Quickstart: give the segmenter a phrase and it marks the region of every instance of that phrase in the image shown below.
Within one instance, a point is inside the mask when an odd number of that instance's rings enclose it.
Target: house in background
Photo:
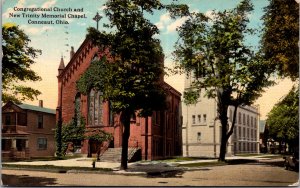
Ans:
[[[260,136],[259,134],[260,139],[259,137],[260,145],[260,152],[263,153],[267,153],[269,148],[268,147],[268,143],[269,131],[268,126],[266,122],[266,120],[260,120],[259,124],[259,128]]]
[[[55,147],[54,130],[56,125],[55,118],[55,110],[43,107],[43,101],[39,101],[39,106],[35,106],[26,104],[21,104],[19,105],[12,102],[6,103],[2,108],[2,160],[15,159],[13,160],[27,159],[33,157],[37,157],[54,156],[55,151]]]
[[[70,59],[66,67],[62,58],[58,69],[58,109],[62,108],[62,117],[64,125],[74,118],[78,121],[79,116],[85,117],[86,131],[91,132],[101,130],[111,133],[114,140],[101,146],[101,153],[104,153],[100,160],[110,160],[103,158],[111,152],[110,157],[120,161],[120,150],[122,144],[123,126],[120,122],[120,116],[111,112],[109,101],[103,101],[100,91],[93,89],[86,95],[79,93],[76,88],[76,82],[80,77],[88,68],[93,61],[108,53],[108,50],[102,50],[92,44],[90,40],[86,39],[75,53],[73,47],[71,48]],[[178,156],[182,155],[181,121],[181,94],[169,85],[163,81],[163,75],[160,75],[161,80],[161,85],[167,93],[167,110],[153,112],[153,115],[145,118],[134,116],[131,120],[129,143],[129,158],[131,152],[138,151],[139,155],[137,158],[147,160],[151,160],[165,158],[172,156]],[[80,153],[85,156],[95,156],[99,145],[96,140],[86,139],[78,146],[74,148],[81,148],[74,152]],[[161,64],[163,68],[163,57]]]
[[[204,91],[200,91],[200,97],[196,104],[188,105],[183,104],[183,124],[182,128],[183,148],[183,156],[198,157],[217,157],[219,156],[221,140],[221,124],[217,117],[217,104],[216,100],[205,97]],[[236,121],[233,134],[229,138],[227,146],[227,154],[228,156],[241,153],[259,153],[259,129],[258,125],[259,119],[259,111],[257,107],[249,106],[240,106],[237,110]],[[229,106],[227,116],[229,125],[231,126],[233,119],[234,106]],[[192,72],[186,76],[184,88],[186,89],[190,87],[193,81]]]

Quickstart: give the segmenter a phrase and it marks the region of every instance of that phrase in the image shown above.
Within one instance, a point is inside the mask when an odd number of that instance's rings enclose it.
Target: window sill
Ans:
[[[192,126],[207,126],[207,124],[192,124]]]

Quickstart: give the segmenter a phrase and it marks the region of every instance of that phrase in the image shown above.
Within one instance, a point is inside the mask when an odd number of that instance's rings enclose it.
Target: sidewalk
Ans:
[[[112,162],[103,162],[105,161],[96,162],[95,165],[96,168],[105,168],[112,169],[113,173],[124,174],[145,174],[169,172],[174,171],[187,170],[188,168],[177,167],[178,165],[183,164],[202,163],[217,162],[217,159],[200,159],[202,160],[182,161],[139,161],[131,163],[128,163],[128,169],[125,171],[120,169],[120,163]],[[44,161],[38,161],[26,162],[22,161],[18,162],[3,162],[3,164],[28,165],[41,165],[39,166],[48,165],[52,165],[58,167],[87,167],[92,169],[92,158],[81,157],[83,158],[76,158],[64,160]],[[226,157],[227,160],[236,160],[240,159],[245,160],[268,160],[267,156],[264,155],[264,159],[260,156],[236,156]]]

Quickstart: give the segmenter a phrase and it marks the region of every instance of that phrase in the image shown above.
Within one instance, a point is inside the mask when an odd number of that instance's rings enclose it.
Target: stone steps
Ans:
[[[100,155],[100,161],[109,161],[120,162],[121,160],[121,158],[122,148],[107,148],[109,149],[105,151],[101,157]],[[136,154],[137,151],[138,153],[139,148],[128,148],[128,161],[131,161],[132,157]]]

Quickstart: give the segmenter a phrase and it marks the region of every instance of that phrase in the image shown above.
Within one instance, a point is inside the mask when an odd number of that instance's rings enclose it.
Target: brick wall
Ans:
[[[181,128],[177,126],[179,118],[175,116],[175,109],[179,107],[181,94],[164,82],[164,86],[168,94],[169,109],[164,112],[166,118],[161,125],[153,125],[151,117],[145,118],[136,117],[136,121],[131,123],[129,143],[129,147],[140,147],[142,150],[142,158],[150,160],[170,156],[176,153],[174,149],[176,141],[181,143],[181,135],[178,136],[180,130],[181,134]],[[89,66],[95,54],[102,56],[101,55],[97,48],[92,46],[91,42],[85,40],[71,59],[66,67],[58,77],[58,100],[60,100],[60,88],[62,85],[62,114],[63,122],[67,123],[73,118],[75,110],[75,97],[78,92],[76,90],[76,82]],[[103,126],[97,127],[113,134],[114,138],[114,147],[122,147],[122,136],[123,128],[121,124],[120,125],[119,115],[114,116],[114,126],[109,125],[109,105],[107,101],[103,105]],[[88,103],[87,96],[81,95],[81,112],[86,121],[87,128],[89,128],[88,121]],[[164,138],[163,143],[165,145],[160,148],[165,150],[161,154],[161,156],[157,156],[153,151],[157,150],[158,144],[154,145],[154,140]],[[86,139],[83,143],[81,150],[83,154],[88,154],[88,142]],[[148,128],[146,131],[146,119],[148,120]],[[58,101],[58,106],[60,106],[60,101]],[[166,149],[170,149],[167,153]],[[173,129],[179,129],[176,131]]]

